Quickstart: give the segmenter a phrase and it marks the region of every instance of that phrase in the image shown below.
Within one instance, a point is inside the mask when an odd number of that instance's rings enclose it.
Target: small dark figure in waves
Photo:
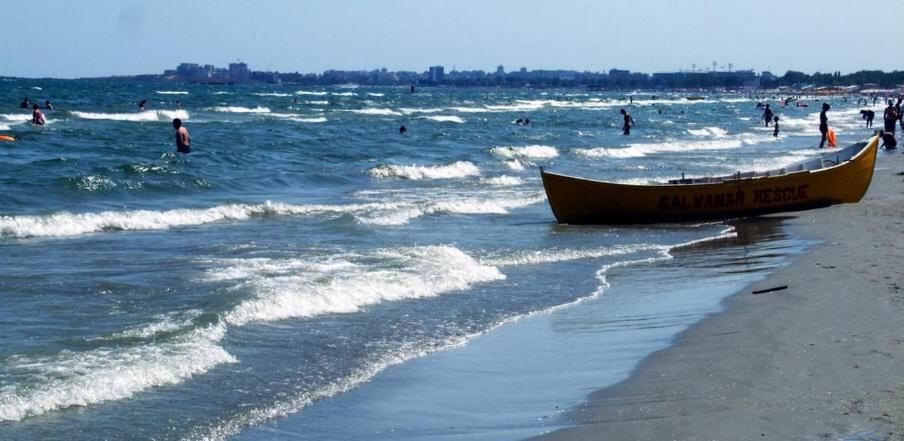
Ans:
[[[54,110],[54,109],[50,101],[49,100],[45,100],[44,108],[47,110]]]
[[[147,99],[143,99],[137,104],[138,108],[139,113],[140,112],[144,111],[148,100]]]
[[[778,115],[773,117],[774,125],[773,137],[778,137],[780,129],[779,126],[779,119]]]
[[[404,135],[407,131],[407,129],[405,125],[401,125],[399,129],[399,133],[400,135]]]
[[[30,107],[30,102],[28,97],[25,97],[20,103],[20,108],[27,109]]]
[[[823,148],[827,138],[828,130],[828,122],[827,113],[830,109],[830,105],[827,103],[822,103],[822,110],[819,117],[820,122],[819,125],[819,130],[821,134],[821,140],[819,148]]]
[[[623,116],[623,135],[630,135],[630,131],[633,126],[635,122],[632,116],[624,109],[620,109],[620,112]]]
[[[875,114],[875,112],[871,110],[861,110],[860,112],[862,116],[862,119],[866,120],[866,125],[865,127],[869,128],[873,126],[873,121]]]
[[[763,117],[762,117],[765,123],[765,126],[768,127],[774,116],[773,112],[771,109],[769,104],[767,104],[766,103],[764,112]]]

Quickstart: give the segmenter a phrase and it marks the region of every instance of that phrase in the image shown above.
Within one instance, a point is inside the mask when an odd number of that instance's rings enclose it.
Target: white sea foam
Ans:
[[[345,97],[356,96],[357,94],[353,92],[332,92],[331,95],[336,96],[343,96]]]
[[[481,264],[457,248],[449,246],[428,246],[382,250],[366,256],[347,256],[348,264],[327,266],[319,270],[306,266],[302,270],[274,273],[274,267],[300,268],[291,262],[276,262],[273,266],[261,261],[233,263],[238,266],[248,265],[262,269],[261,275],[253,275],[242,285],[252,290],[257,297],[241,304],[226,315],[227,322],[234,325],[243,325],[250,322],[269,321],[334,313],[354,313],[367,306],[385,302],[438,296],[449,292],[465,290],[478,283],[505,279],[504,275],[495,267]],[[236,272],[253,273],[244,267]],[[219,268],[214,271],[235,271],[228,268]],[[359,259],[368,263],[357,264]]]
[[[150,323],[130,327],[107,336],[99,337],[94,340],[131,339],[146,339],[159,336],[163,334],[170,333],[189,328],[191,327],[193,319],[199,316],[203,311],[194,309],[189,311],[168,313],[155,316],[156,320]]]
[[[154,121],[170,121],[177,118],[184,120],[189,120],[189,113],[184,110],[148,110],[146,111],[131,113],[107,113],[89,112],[73,111],[72,114],[77,117],[84,119],[99,120],[131,121],[135,122]]]
[[[232,92],[224,91],[219,91],[212,93],[215,95],[223,95],[232,94]]]
[[[496,195],[488,197],[449,197],[437,200],[405,203],[387,210],[374,210],[367,212],[361,212],[355,215],[356,220],[363,224],[382,226],[392,226],[403,225],[416,218],[429,215],[440,214],[508,214],[511,209],[526,207],[545,201],[545,195],[541,194],[527,196],[503,195]]]
[[[291,117],[287,120],[304,123],[323,123],[329,121],[324,117],[311,117],[307,118],[303,117]]]
[[[258,106],[254,108],[241,107],[237,106],[218,106],[211,109],[216,112],[235,113],[255,113],[259,114],[264,113],[269,113],[272,111],[266,107]]]
[[[0,391],[0,421],[18,421],[24,418],[74,406],[85,406],[109,401],[125,399],[149,388],[170,384],[177,384],[193,376],[206,372],[220,364],[238,361],[218,344],[225,334],[225,326],[221,324],[191,331],[168,342],[154,342],[126,348],[101,348],[86,352],[64,351],[52,356],[34,357],[12,356],[4,359],[4,369],[29,374],[41,379],[39,383],[27,387],[16,385],[3,387]]]
[[[205,224],[227,220],[245,220],[254,216],[273,215],[307,215],[352,213],[363,210],[391,208],[398,205],[377,203],[373,204],[325,205],[292,205],[268,202],[261,204],[227,204],[204,209],[178,209],[163,211],[144,210],[126,211],[108,211],[96,213],[75,213],[63,212],[42,216],[25,215],[21,216],[0,216],[0,237],[65,237],[105,231],[144,230],[157,230]]]
[[[481,183],[489,185],[498,186],[514,186],[521,185],[525,182],[522,178],[505,175],[489,178],[481,179]]]
[[[494,147],[489,150],[491,154],[500,158],[507,159],[525,158],[536,159],[549,159],[557,157],[559,154],[555,147],[540,145],[528,145],[530,146],[512,147]]]
[[[322,91],[300,91],[302,90],[294,92],[296,95],[300,95],[319,96],[323,96],[328,95],[328,92]]]
[[[0,130],[11,130],[10,126],[5,124],[0,124]]]
[[[288,97],[292,95],[287,93],[269,92],[261,92],[259,93],[252,93],[252,95],[254,95],[264,97]]]
[[[435,113],[442,112],[446,109],[440,108],[399,108],[398,110],[404,114],[407,115],[418,113]]]
[[[186,91],[169,91],[163,90],[165,91],[155,91],[155,93],[165,95],[187,95],[190,93]]]
[[[573,151],[577,156],[594,159],[599,158],[633,158],[662,153],[676,153],[706,150],[726,150],[740,148],[745,145],[750,145],[765,142],[773,142],[774,140],[762,137],[746,136],[710,140],[690,141],[672,141],[656,143],[645,143],[631,144],[625,147],[605,147],[586,149],[574,149]]]
[[[367,115],[390,116],[401,116],[401,113],[387,108],[366,108],[362,109],[345,110],[348,112],[359,114]]]
[[[524,164],[520,161],[516,159],[510,159],[512,160],[505,161],[504,164],[507,168],[513,171],[523,171],[525,168]]]
[[[33,116],[29,113],[22,113],[20,114],[0,114],[0,118],[2,118],[7,121],[14,121],[18,122],[31,121]]]
[[[373,97],[382,97],[386,95],[383,93],[368,92],[367,95]]]
[[[329,101],[323,100],[312,100],[310,101],[305,101],[306,104],[315,105],[329,105]]]
[[[400,178],[413,180],[432,179],[451,179],[472,176],[478,176],[480,172],[476,165],[467,161],[460,161],[447,165],[421,166],[412,165],[408,166],[400,165],[382,165],[371,169],[367,172],[375,177],[380,178],[396,177]]]
[[[688,129],[687,132],[692,135],[701,137],[712,138],[722,138],[727,136],[727,131],[721,128],[717,127],[705,127],[700,129]]]
[[[488,265],[499,266],[529,265],[569,261],[582,259],[633,254],[646,251],[657,251],[668,250],[667,246],[644,244],[637,244],[633,245],[622,245],[591,249],[548,249],[533,251],[523,251],[507,252],[502,256],[492,256],[480,259],[481,262]]]
[[[449,122],[462,124],[466,122],[461,117],[455,116],[432,115],[430,116],[426,116],[422,117],[422,118],[434,121],[441,122]]]

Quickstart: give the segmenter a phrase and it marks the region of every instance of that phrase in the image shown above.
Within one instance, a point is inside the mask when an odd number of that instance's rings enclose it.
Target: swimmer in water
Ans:
[[[399,131],[400,135],[404,135],[407,131],[407,129],[405,125],[401,125],[403,126],[400,126]]]
[[[774,129],[773,136],[777,138],[780,130],[779,127],[779,118],[778,116],[774,116],[773,118],[774,124]]]
[[[145,110],[145,106],[148,100],[146,99],[142,100],[138,103],[138,111],[141,112]]]
[[[46,123],[45,118],[43,114],[40,109],[40,107],[37,103],[33,105],[32,124],[41,126]]]
[[[182,126],[182,122],[180,118],[176,118],[171,122],[175,130],[175,143],[177,152],[187,154],[191,152],[191,139],[188,130]]]
[[[45,102],[44,106],[46,110],[54,110],[54,109],[50,101],[49,100],[45,100]]]

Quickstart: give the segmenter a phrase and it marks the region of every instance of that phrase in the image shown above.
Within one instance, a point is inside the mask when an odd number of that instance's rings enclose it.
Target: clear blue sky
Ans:
[[[902,23],[904,1],[806,0],[557,0],[270,0],[259,2],[233,0],[53,0],[31,1],[0,0],[3,22],[0,28],[0,75],[36,77],[73,77],[118,74],[159,73],[184,61],[223,66],[239,58],[255,69],[289,72],[321,72],[326,69],[356,69],[425,70],[428,65],[489,70],[502,63],[507,70],[557,68],[598,71],[616,67],[645,72],[711,67],[711,63],[783,73],[789,69],[813,72],[904,69]],[[888,45],[881,40],[886,32],[895,39]]]

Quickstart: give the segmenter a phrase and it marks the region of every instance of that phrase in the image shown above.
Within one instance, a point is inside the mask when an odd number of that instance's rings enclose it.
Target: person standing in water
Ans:
[[[896,110],[898,118],[898,122],[902,129],[903,131],[904,129],[904,112],[902,112],[902,100],[904,100],[904,98],[899,97],[895,105]]]
[[[779,119],[778,115],[773,117],[774,125],[774,126],[773,136],[777,138],[780,130],[779,125]]]
[[[888,133],[894,134],[896,130],[896,126],[898,122],[898,114],[892,100],[888,100],[888,105],[884,111],[883,115],[884,123],[884,131]]]
[[[768,127],[774,116],[774,114],[772,110],[771,109],[769,104],[766,104],[763,116],[763,119],[765,123],[765,126]]]
[[[623,116],[623,135],[630,135],[630,130],[634,124],[634,120],[632,116],[625,109],[621,109],[620,112]]]
[[[145,110],[145,106],[148,100],[146,99],[142,99],[138,104],[138,111],[141,112]]]
[[[822,110],[819,117],[819,130],[821,134],[821,140],[819,148],[823,148],[827,138],[828,130],[828,123],[827,112],[830,108],[830,105],[827,103],[822,103]]]
[[[175,138],[176,148],[177,152],[186,154],[190,153],[191,149],[190,145],[191,141],[189,133],[187,129],[182,126],[182,122],[180,118],[175,118],[172,123],[173,126],[176,131],[175,134]]]
[[[875,114],[875,112],[871,110],[861,110],[860,112],[862,116],[862,118],[866,120],[866,127],[869,128],[873,126],[873,121]]]
[[[33,106],[32,122],[34,125],[38,125],[42,126],[46,123],[45,118],[43,114],[40,109],[40,107],[36,102]]]

